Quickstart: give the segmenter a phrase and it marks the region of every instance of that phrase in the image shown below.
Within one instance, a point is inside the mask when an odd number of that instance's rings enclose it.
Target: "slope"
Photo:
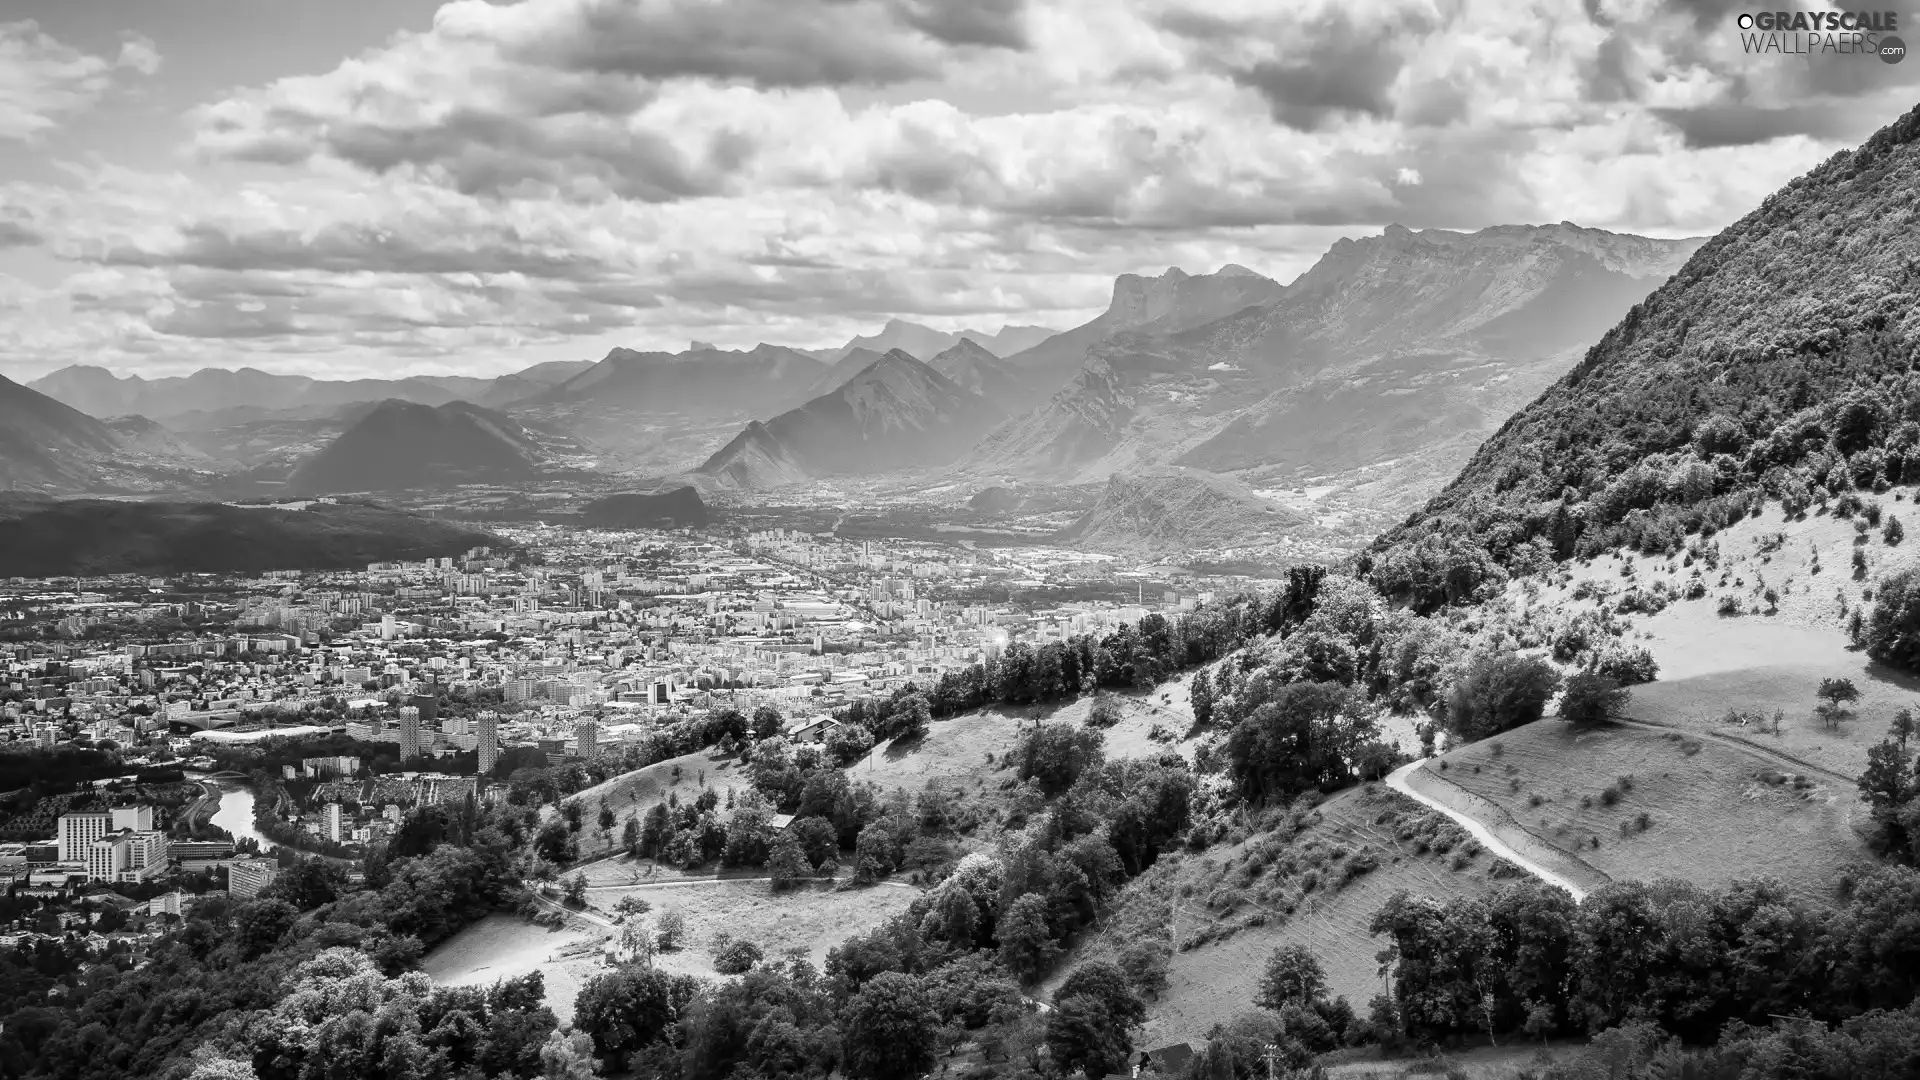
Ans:
[[[101,421],[0,375],[0,485],[52,491],[78,491],[94,483],[100,463],[122,450],[121,439]]]
[[[1456,585],[1485,579],[1490,563],[1522,563],[1627,545],[1650,551],[1672,550],[1690,529],[1737,520],[1755,490],[1799,504],[1846,487],[1883,485],[1920,472],[1920,436],[1904,419],[1920,392],[1920,380],[1908,370],[1920,337],[1920,243],[1906,226],[1913,191],[1920,186],[1919,108],[1870,138],[1859,150],[1840,154],[1795,181],[1704,245],[1673,278],[1632,310],[1569,372],[1486,442],[1453,482],[1403,525],[1379,538],[1371,565],[1384,589],[1430,604],[1436,601],[1431,573],[1462,571]]]
[[[872,473],[945,463],[964,449],[1001,414],[990,402],[955,385],[951,380],[902,351],[893,350],[832,393],[814,399],[763,424],[753,423],[701,465],[699,472],[735,487],[766,487],[807,477]]]
[[[377,406],[295,470],[288,483],[290,490],[305,492],[389,490],[473,482],[525,479],[540,472],[540,448],[524,428],[501,414],[462,402],[433,407],[390,399]]]
[[[1274,503],[1229,478],[1188,469],[1163,469],[1137,476],[1113,475],[1095,505],[1079,520],[1055,538],[1090,550],[1148,556],[1262,547],[1272,542],[1274,532],[1306,524],[1305,516]]]
[[[1381,236],[1338,241],[1299,281],[1203,324],[1154,322],[1089,343],[1083,370],[1048,402],[1001,425],[962,464],[970,470],[1067,482],[1095,481],[1113,470],[1169,461],[1217,471],[1259,470],[1261,477],[1326,475],[1477,439],[1565,370],[1572,354],[1656,285],[1677,257],[1699,243],[1626,236],[1564,224],[1553,226],[1508,226],[1467,234],[1390,226]],[[1111,315],[1153,316],[1179,291],[1196,298],[1221,289],[1218,280],[1186,278],[1175,289],[1124,297],[1118,287]]]

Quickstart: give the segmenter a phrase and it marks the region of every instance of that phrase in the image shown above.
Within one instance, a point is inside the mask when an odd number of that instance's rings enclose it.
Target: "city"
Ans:
[[[98,793],[83,809],[54,812],[76,796],[9,792],[0,858],[51,909],[86,912],[94,925],[126,925],[110,908],[177,915],[193,889],[224,881],[231,896],[249,898],[275,878],[274,850],[360,857],[416,806],[498,798],[510,769],[619,758],[651,734],[691,716],[774,707],[792,740],[821,743],[850,703],[997,660],[1004,650],[1105,633],[1154,613],[1187,612],[1249,582],[1065,551],[842,539],[779,528],[736,535],[538,527],[500,528],[505,545],[417,562],[368,564],[365,571],[0,580],[0,715],[7,740],[45,750],[113,751],[126,775],[89,780]],[[236,751],[267,739],[299,740],[328,749],[281,765],[253,789]],[[212,822],[223,799],[260,808],[235,834]],[[30,944],[33,920],[15,919],[8,941]],[[163,795],[161,807],[141,803],[144,791]],[[1117,599],[1062,599],[1099,592]]]

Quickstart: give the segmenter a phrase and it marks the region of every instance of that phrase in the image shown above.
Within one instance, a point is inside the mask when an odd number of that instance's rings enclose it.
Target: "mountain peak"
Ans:
[[[1221,277],[1265,277],[1251,269],[1236,263],[1228,263],[1221,267],[1214,276]]]
[[[712,343],[696,339],[690,342],[688,351],[692,352],[713,351],[718,351],[718,347]]]

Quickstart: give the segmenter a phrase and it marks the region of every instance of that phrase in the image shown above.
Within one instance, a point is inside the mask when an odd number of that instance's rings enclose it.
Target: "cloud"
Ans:
[[[437,177],[467,193],[510,194],[538,188],[573,197],[667,201],[719,193],[755,150],[752,140],[718,127],[687,137],[671,89],[691,82],[773,92],[895,84],[934,78],[963,56],[1025,49],[1024,0],[524,0],[511,6],[463,0],[441,7],[430,30],[407,34],[319,75],[288,77],[204,106],[194,116],[198,149],[211,157],[290,165],[330,157],[382,175],[401,169]]]
[[[82,52],[45,34],[34,21],[0,22],[0,139],[32,141],[58,126],[61,115],[85,111],[99,103],[114,87],[117,79],[128,72],[151,76],[158,70],[161,61],[151,42],[139,37],[123,41],[119,54],[111,59]]]
[[[226,93],[190,115],[197,159],[163,174],[92,162],[64,165],[61,183],[0,183],[0,245],[34,245],[75,272],[44,292],[9,292],[0,348],[10,367],[58,366],[76,355],[147,370],[216,364],[335,374],[493,366],[708,341],[834,344],[896,316],[948,327],[1015,321],[1071,326],[1104,308],[1114,275],[1239,263],[1286,281],[1342,236],[1372,234],[1387,222],[1453,228],[1560,219],[1624,231],[1708,233],[1748,210],[1778,185],[1905,109],[1902,66],[1838,69],[1742,57],[1724,5],[1633,0],[1302,0],[1282,15],[1261,0],[462,0],[442,6],[431,25],[330,65]],[[134,45],[108,66],[124,76],[148,63]]]

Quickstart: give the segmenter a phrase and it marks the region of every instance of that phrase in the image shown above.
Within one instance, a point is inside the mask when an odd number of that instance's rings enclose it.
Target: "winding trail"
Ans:
[[[1424,767],[1426,759],[1418,759],[1397,769],[1386,777],[1386,783],[1392,789],[1445,816],[1466,830],[1485,849],[1515,865],[1544,882],[1567,891],[1578,902],[1585,899],[1588,890],[1523,855],[1501,840],[1484,824],[1471,816],[1453,809],[1433,798],[1412,788],[1406,779],[1413,771]]]

